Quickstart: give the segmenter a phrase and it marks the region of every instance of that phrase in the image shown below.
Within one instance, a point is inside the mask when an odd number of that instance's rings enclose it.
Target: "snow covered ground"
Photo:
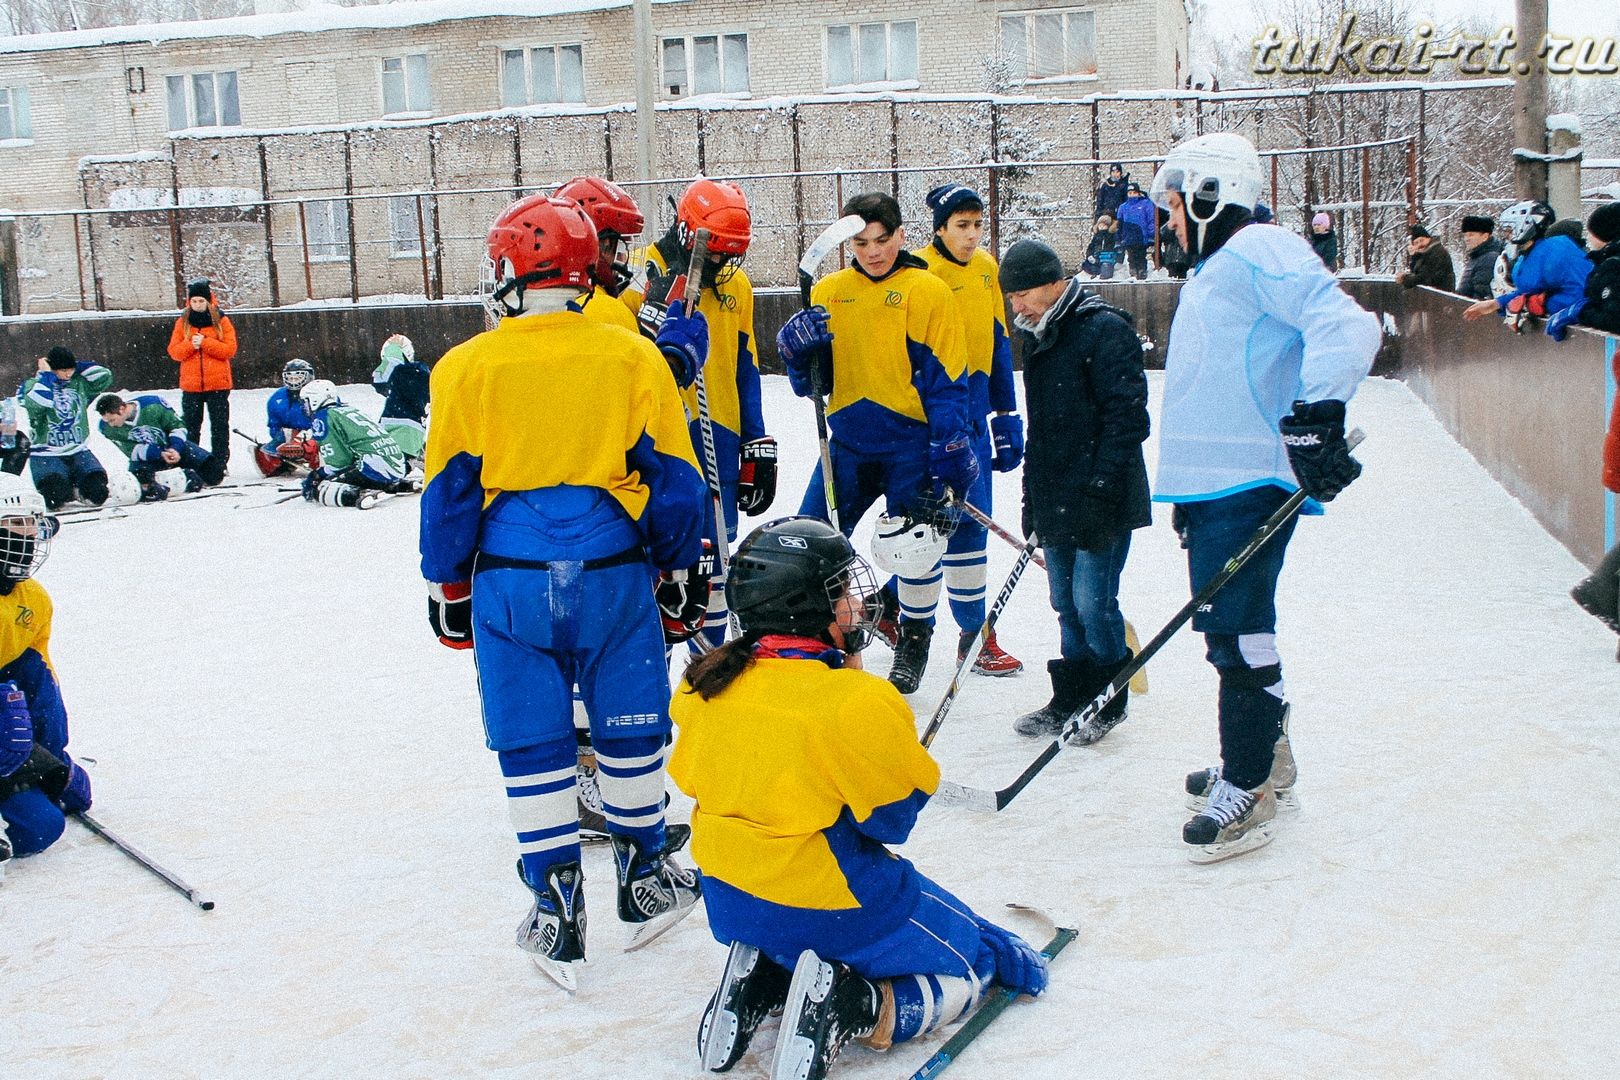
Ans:
[[[1067,750],[1000,816],[930,809],[904,853],[986,913],[1011,900],[1041,905],[1080,930],[1042,1000],[1017,1004],[950,1071],[958,1077],[1596,1077],[1613,1075],[1620,861],[1613,838],[1620,679],[1612,635],[1566,599],[1582,569],[1443,432],[1402,384],[1370,379],[1352,406],[1368,471],[1323,518],[1305,521],[1293,542],[1281,592],[1282,637],[1303,806],[1267,849],[1214,867],[1188,864],[1180,843],[1182,774],[1215,761],[1214,680],[1197,639],[1183,631],[1150,665],[1151,693],[1133,701],[1131,719],[1095,748]],[[53,653],[73,719],[72,751],[93,761],[97,815],[218,901],[204,914],[77,825],[45,856],[14,862],[0,889],[0,1076],[24,1078],[414,1077],[695,1077],[697,1020],[725,956],[698,913],[644,952],[622,954],[608,852],[587,851],[591,963],[572,1001],[549,984],[510,942],[526,906],[494,756],[483,748],[471,657],[439,648],[425,625],[413,499],[358,512],[294,504],[240,511],[221,498],[132,510],[129,519],[68,525],[41,576],[56,600]],[[1030,569],[1002,626],[1001,641],[1032,669],[1015,680],[970,679],[933,748],[949,778],[981,787],[1004,784],[1040,749],[1010,733],[1010,718],[1047,698],[1043,666],[1057,642],[1042,572]],[[1182,556],[1161,508],[1158,526],[1138,533],[1121,593],[1145,640],[1187,599]],[[811,409],[767,378],[767,424],[784,444],[780,513],[793,510],[815,454]],[[852,1046],[834,1072],[849,1079],[906,1076],[943,1041],[940,1035],[881,1056]],[[943,632],[915,707],[926,719],[945,690],[952,654]],[[733,1075],[760,1077],[775,1036],[767,1029]],[[998,518],[1016,525],[1017,476],[997,477]],[[992,596],[1014,555],[991,547]],[[238,394],[237,416],[256,419],[262,394]]]

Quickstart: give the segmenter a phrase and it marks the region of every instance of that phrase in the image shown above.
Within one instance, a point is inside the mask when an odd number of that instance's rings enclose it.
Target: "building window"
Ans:
[[[389,57],[382,60],[383,115],[410,113],[424,113],[430,111],[430,105],[427,58],[425,54],[414,54],[401,57]]]
[[[391,256],[419,256],[422,252],[422,242],[428,226],[428,207],[424,205],[420,229],[417,210],[418,200],[414,195],[391,196],[388,201],[388,213]],[[433,253],[432,238],[428,236],[429,253]]]
[[[899,22],[828,26],[826,42],[826,80],[829,87],[883,82],[916,81],[918,68],[917,22]]]
[[[581,102],[585,100],[582,64],[582,47],[576,44],[502,50],[502,102],[504,106],[515,106],[533,103],[563,102]]]
[[[1003,16],[999,19],[1001,50],[1009,62],[1011,77],[1024,80],[1093,74],[1097,73],[1095,18],[1093,11],[1067,11],[1033,12]]]
[[[166,81],[167,110],[170,131],[195,127],[237,126],[241,124],[236,71],[167,76]]]
[[[17,86],[11,88],[0,88],[0,140],[24,140],[32,138],[32,131],[27,90]]]
[[[748,93],[748,35],[739,33],[666,38],[662,42],[663,85],[668,97],[715,93]]]
[[[314,261],[347,261],[349,257],[350,237],[348,214],[343,200],[319,200],[306,203],[306,218],[310,259]]]

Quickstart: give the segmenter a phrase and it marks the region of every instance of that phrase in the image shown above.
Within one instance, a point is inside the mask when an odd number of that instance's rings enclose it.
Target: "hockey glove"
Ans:
[[[1360,475],[1362,467],[1350,454],[1345,437],[1345,404],[1335,399],[1310,403],[1295,401],[1292,414],[1279,421],[1282,439],[1298,483],[1309,497],[1324,503],[1331,500]]]
[[[637,312],[638,326],[649,339],[656,339],[665,319],[670,299],[679,299],[680,294],[676,291],[684,280],[684,275],[674,273],[654,274],[655,264],[648,263],[644,300]]]
[[[69,773],[66,785],[57,797],[58,802],[64,812],[70,814],[82,813],[92,808],[92,794],[90,778],[83,768],[63,754],[62,756],[68,766]]]
[[[930,445],[929,468],[934,484],[936,495],[943,499],[946,488],[965,498],[979,473],[977,460],[972,448],[970,436],[964,432],[959,432],[947,438],[933,441]]]
[[[1023,459],[1025,448],[1024,424],[1022,418],[1013,412],[1005,415],[994,415],[989,419],[994,449],[993,471],[1010,472],[1017,468]]]
[[[776,344],[795,394],[802,397],[814,397],[815,389],[812,377],[812,364],[821,364],[821,391],[828,392],[831,388],[831,358],[830,347],[834,339],[829,327],[829,316],[826,309],[818,305],[802,310],[790,317],[777,334]]]
[[[673,644],[686,641],[695,636],[702,627],[709,601],[710,583],[714,573],[715,557],[711,541],[703,539],[703,552],[697,563],[688,569],[661,572],[655,590],[655,599],[659,610],[666,643]]]
[[[442,644],[449,648],[460,650],[473,648],[471,597],[471,582],[463,581],[447,583],[430,583],[428,616],[431,628]]]
[[[692,385],[707,359],[709,347],[708,323],[701,311],[694,310],[690,315],[685,313],[685,302],[678,300],[670,305],[656,337],[655,342],[669,364],[678,386],[683,389]]]
[[[736,498],[738,510],[751,516],[756,516],[768,510],[774,500],[776,492],[778,451],[774,438],[766,437],[745,443],[740,447],[740,465]]]
[[[290,440],[279,445],[276,450],[277,456],[284,462],[295,464],[304,464],[307,459],[307,450],[305,442],[298,440]]]
[[[302,496],[306,501],[315,502],[319,501],[319,494],[320,484],[332,476],[324,468],[313,468],[304,478],[301,486]]]
[[[33,749],[33,722],[25,694],[12,681],[0,682],[0,776],[11,775],[27,761]]]
[[[1037,996],[1044,991],[1048,983],[1047,959],[1020,937],[976,915],[975,920],[979,928],[981,944],[993,954],[995,962],[995,978],[998,983],[1019,993]]]
[[[319,441],[311,437],[303,438],[304,455],[304,463],[313,468],[318,467],[321,461]]]

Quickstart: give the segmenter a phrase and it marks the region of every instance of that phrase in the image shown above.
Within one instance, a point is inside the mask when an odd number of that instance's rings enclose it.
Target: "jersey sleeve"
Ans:
[[[463,346],[446,354],[431,375],[431,396],[439,403],[427,438],[424,491],[421,497],[419,544],[423,577],[430,582],[445,583],[467,580],[471,575],[485,497],[481,475],[483,454],[481,417],[475,392],[476,369],[464,361]]]
[[[927,272],[927,284],[916,287],[912,294],[908,325],[907,349],[911,360],[912,378],[927,417],[931,441],[947,439],[969,429],[969,392],[966,376],[966,349],[960,318],[948,287],[931,274]]]
[[[1258,304],[1263,313],[1297,330],[1303,338],[1300,401],[1338,400],[1348,402],[1371,367],[1383,335],[1377,318],[1359,306],[1342,288],[1318,257],[1300,240],[1302,256],[1289,265],[1282,259],[1267,259],[1268,266],[1250,264]]]
[[[751,287],[742,306],[737,349],[736,377],[739,409],[740,439],[745,443],[765,437],[766,433],[763,417],[760,373],[753,349],[754,307]]]
[[[899,844],[909,836],[919,813],[938,786],[940,769],[916,737],[914,716],[898,691],[885,681],[873,678],[860,693],[839,701],[834,722],[826,726],[818,751],[824,760],[820,763],[834,782],[856,828],[871,839],[886,844]]]
[[[691,567],[701,555],[703,515],[707,488],[698,466],[680,396],[668,368],[659,357],[655,363],[642,365],[643,378],[639,392],[645,395],[645,428],[635,435],[625,458],[629,468],[637,472],[648,490],[648,499],[640,524],[653,565],[664,571]],[[640,343],[652,352],[652,346],[641,338]]]

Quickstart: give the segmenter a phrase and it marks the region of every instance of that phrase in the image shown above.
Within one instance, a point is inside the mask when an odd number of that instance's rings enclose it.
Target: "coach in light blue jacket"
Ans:
[[[1187,548],[1192,589],[1199,591],[1290,494],[1302,487],[1318,503],[1334,498],[1359,472],[1344,437],[1345,405],[1369,370],[1382,337],[1378,321],[1346,295],[1306,241],[1279,227],[1250,222],[1262,179],[1255,148],[1239,136],[1225,133],[1198,137],[1174,148],[1153,183],[1153,196],[1194,261],[1169,336],[1155,501],[1176,503],[1174,518]],[[1188,775],[1187,790],[1199,812],[1182,831],[1192,859],[1201,863],[1229,857],[1269,842],[1279,789],[1291,799],[1294,769],[1285,729],[1287,709],[1275,636],[1275,588],[1295,519],[1291,518],[1193,618],[1194,629],[1206,635],[1208,658],[1220,676],[1219,719],[1222,765]]]

